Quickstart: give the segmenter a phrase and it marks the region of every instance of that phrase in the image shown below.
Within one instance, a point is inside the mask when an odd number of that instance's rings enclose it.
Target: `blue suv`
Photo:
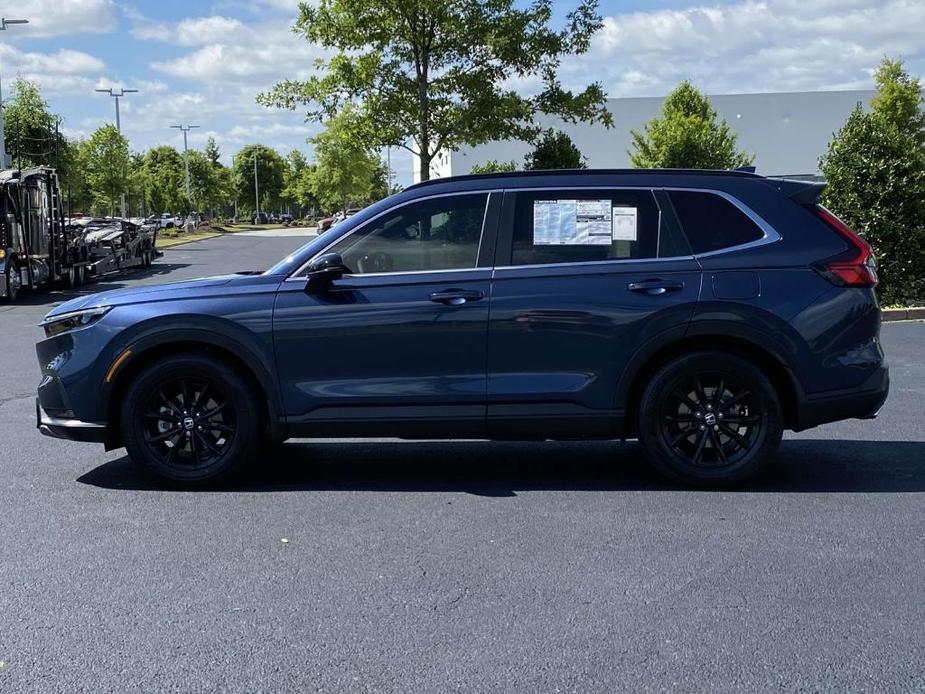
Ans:
[[[180,484],[201,485],[228,478],[271,446],[290,437],[360,437],[530,439],[636,438],[653,465],[678,481],[711,486],[743,481],[771,459],[785,429],[798,430],[837,420],[874,417],[888,394],[888,374],[880,342],[876,266],[868,245],[819,204],[820,183],[771,179],[743,172],[589,170],[468,176],[425,182],[370,206],[265,271],[87,295],[54,308],[42,322],[47,337],[36,346],[43,376],[38,389],[37,420],[43,434],[125,448],[141,467]]]

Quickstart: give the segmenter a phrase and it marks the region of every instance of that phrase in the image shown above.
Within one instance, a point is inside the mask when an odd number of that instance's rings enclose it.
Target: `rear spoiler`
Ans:
[[[779,191],[790,198],[798,204],[811,206],[816,204],[823,191],[828,186],[826,182],[782,178],[780,179],[768,179]]]

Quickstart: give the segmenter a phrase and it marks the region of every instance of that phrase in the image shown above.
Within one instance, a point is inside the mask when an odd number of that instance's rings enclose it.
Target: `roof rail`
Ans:
[[[520,178],[555,175],[564,173],[584,176],[598,175],[686,175],[727,177],[731,176],[764,178],[752,172],[741,170],[693,169],[615,169],[602,168],[598,169],[553,169],[507,172],[499,172],[461,175],[431,179],[411,185],[406,190],[443,183],[473,180],[508,178]]]

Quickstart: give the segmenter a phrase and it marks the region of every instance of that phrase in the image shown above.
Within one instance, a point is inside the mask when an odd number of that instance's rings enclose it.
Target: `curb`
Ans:
[[[882,318],[882,322],[895,322],[902,321],[925,320],[925,307],[919,307],[915,308],[905,308],[881,309]]]

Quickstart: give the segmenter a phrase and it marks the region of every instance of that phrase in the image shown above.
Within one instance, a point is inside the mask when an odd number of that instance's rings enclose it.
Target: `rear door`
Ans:
[[[700,292],[701,270],[670,213],[663,214],[658,201],[664,195],[650,190],[599,187],[517,190],[505,191],[492,291],[488,339],[488,426],[490,436],[588,436],[615,435],[620,432],[624,403],[615,402],[616,387],[629,360],[644,343],[668,331],[685,332]]]

